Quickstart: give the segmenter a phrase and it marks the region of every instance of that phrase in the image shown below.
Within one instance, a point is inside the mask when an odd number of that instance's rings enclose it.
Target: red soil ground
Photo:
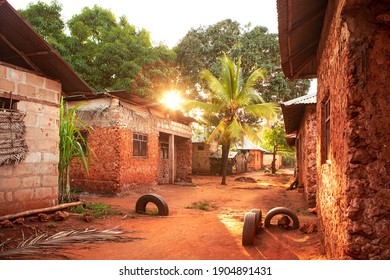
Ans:
[[[34,222],[26,222],[10,229],[0,228],[0,243],[10,236],[16,240],[23,233],[25,237],[34,232],[45,232],[49,234],[70,229],[86,229],[84,228],[136,230],[127,236],[143,238],[125,243],[111,243],[73,244],[67,245],[59,252],[70,259],[95,260],[258,260],[272,260],[325,259],[317,232],[307,234],[299,230],[279,228],[276,224],[277,216],[273,219],[270,227],[263,228],[256,234],[253,246],[242,246],[243,217],[245,213],[254,208],[260,209],[263,214],[263,222],[267,212],[272,208],[282,206],[287,207],[297,213],[301,224],[317,222],[316,216],[308,212],[301,192],[286,189],[293,180],[292,170],[282,170],[278,175],[272,175],[259,172],[227,177],[227,186],[220,186],[220,177],[208,176],[194,176],[193,181],[195,186],[185,185],[160,185],[121,197],[107,197],[87,195],[82,196],[83,200],[110,204],[115,209],[119,210],[122,214],[109,216],[103,219],[94,219],[88,223],[75,214],[60,222],[49,221],[45,223]],[[169,206],[169,215],[164,217],[153,215],[141,215],[136,213],[134,208],[139,197],[148,193],[156,193],[163,197]],[[193,202],[208,201],[210,210],[191,209]],[[235,179],[242,176],[254,178],[256,182],[240,182]],[[40,259],[52,259],[53,255],[41,255]],[[48,224],[55,225],[52,229]]]

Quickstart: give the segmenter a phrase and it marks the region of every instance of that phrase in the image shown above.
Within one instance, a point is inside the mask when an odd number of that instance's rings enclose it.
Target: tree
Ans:
[[[27,20],[42,37],[62,55],[66,55],[66,50],[64,45],[66,38],[65,31],[65,24],[61,17],[62,6],[57,0],[53,0],[49,5],[43,2],[39,1],[36,4],[30,3],[25,10],[18,10],[22,17]]]
[[[70,175],[69,168],[74,159],[80,160],[86,172],[88,173],[88,157],[92,151],[89,147],[87,140],[82,136],[81,130],[89,131],[90,127],[79,119],[76,114],[76,110],[82,105],[78,105],[69,109],[63,99],[61,97],[59,123],[60,121],[59,134],[60,139],[59,148],[59,162],[58,166],[59,176],[58,182],[60,202],[68,201],[71,199],[70,188]]]
[[[242,57],[242,74],[245,80],[256,69],[261,68],[267,70],[264,78],[253,86],[261,95],[264,100],[268,102],[274,102],[285,101],[306,94],[309,88],[310,84],[309,80],[290,81],[286,79],[281,69],[278,39],[277,34],[269,34],[267,27],[257,26],[253,28],[249,25],[242,28],[238,22],[228,19],[207,27],[200,27],[196,29],[191,29],[174,49],[177,54],[177,62],[183,77],[184,86],[191,92],[190,96],[202,101],[202,95],[200,94],[206,86],[198,75],[199,71],[203,68],[209,69],[215,76],[219,70],[219,66],[215,58],[220,56],[224,52],[235,59]]]
[[[286,140],[286,135],[285,131],[284,126],[281,120],[277,121],[271,127],[264,132],[263,142],[265,148],[272,151],[273,155],[273,159],[271,165],[272,174],[276,174],[276,154],[282,154],[285,156],[290,156],[295,155],[294,147],[289,146]]]
[[[31,4],[24,10],[19,11],[22,15],[64,58],[89,85],[97,91],[110,90],[128,90],[140,96],[154,101],[158,100],[163,92],[173,88],[177,88],[179,73],[175,64],[176,54],[163,45],[156,46],[152,45],[149,32],[144,29],[139,29],[129,23],[126,17],[122,16],[118,20],[111,11],[97,6],[84,8],[80,14],[73,15],[71,19],[65,24],[61,18],[62,7],[57,1],[53,1],[50,5],[40,2],[36,4]],[[64,33],[66,27],[70,30],[68,35]]]
[[[222,146],[222,178],[221,185],[226,185],[226,181],[228,157],[229,151],[232,144],[238,141],[243,141],[245,135],[253,141],[258,142],[256,128],[253,123],[247,122],[247,114],[259,118],[265,118],[270,119],[276,114],[276,105],[272,103],[264,103],[262,99],[253,87],[258,80],[264,77],[264,71],[260,69],[255,70],[244,83],[241,68],[241,59],[239,58],[236,66],[231,58],[224,54],[220,59],[220,76],[218,80],[209,70],[205,69],[201,71],[200,76],[208,85],[208,98],[207,102],[192,100],[186,102],[185,107],[188,109],[198,108],[213,114],[219,121],[210,136],[208,140],[217,140]]]

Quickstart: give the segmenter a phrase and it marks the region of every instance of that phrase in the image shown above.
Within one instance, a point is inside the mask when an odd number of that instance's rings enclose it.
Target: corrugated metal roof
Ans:
[[[316,77],[318,64],[317,57],[317,50],[319,43],[327,4],[328,0],[277,0],[279,40],[282,68],[286,77],[294,79],[297,78],[312,78]]]
[[[91,94],[93,91],[85,81],[79,77],[66,61],[35,31],[29,23],[23,19],[13,7],[5,0],[0,0],[0,61],[30,70],[38,74],[46,76],[61,82],[63,92],[69,95],[82,93]]]
[[[264,152],[269,153],[267,150],[255,144],[249,140],[245,138],[242,146],[241,143],[239,143],[236,145],[238,150],[259,150]]]
[[[281,107],[284,120],[285,128],[287,135],[298,131],[299,127],[307,105],[312,105],[316,104],[316,94],[307,95],[282,103],[281,102]]]
[[[305,95],[288,101],[281,103],[285,106],[295,105],[300,104],[315,104],[316,102],[316,93],[312,93],[312,94]]]

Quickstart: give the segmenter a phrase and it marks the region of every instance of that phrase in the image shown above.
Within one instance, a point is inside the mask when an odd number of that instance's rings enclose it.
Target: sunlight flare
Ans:
[[[161,100],[159,101],[165,106],[170,109],[175,110],[176,110],[180,109],[182,102],[183,101],[179,92],[174,90],[172,91],[171,91],[164,93]]]

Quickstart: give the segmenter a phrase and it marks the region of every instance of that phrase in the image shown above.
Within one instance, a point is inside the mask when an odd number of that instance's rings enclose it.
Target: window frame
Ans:
[[[160,159],[165,159],[163,160],[169,159],[169,143],[167,142],[160,142]]]
[[[140,158],[147,158],[148,156],[148,135],[146,134],[134,132],[133,135],[133,157]],[[136,153],[137,151],[137,155]]]

